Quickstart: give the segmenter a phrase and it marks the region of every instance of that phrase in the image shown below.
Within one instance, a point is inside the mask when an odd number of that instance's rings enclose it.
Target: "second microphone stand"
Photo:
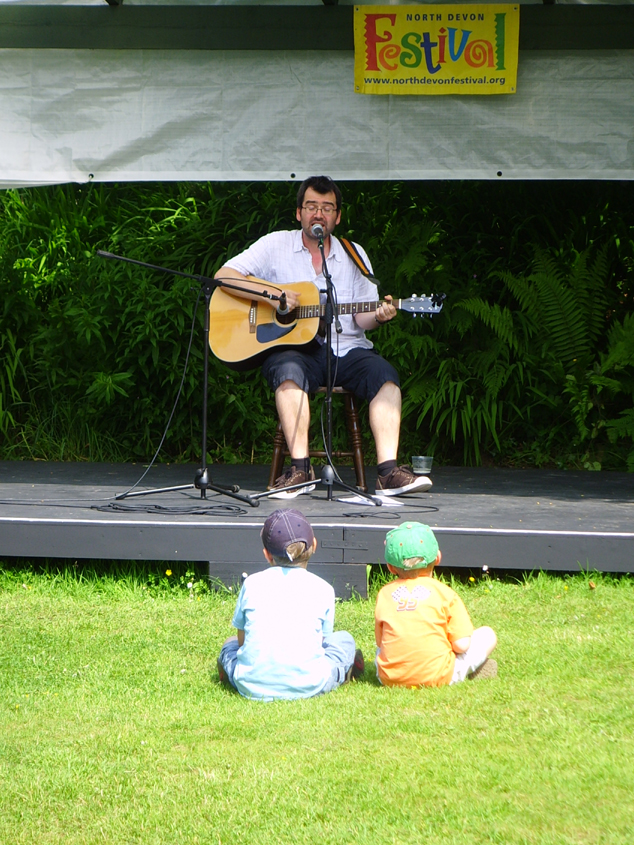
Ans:
[[[342,329],[339,319],[336,298],[331,276],[329,272],[325,255],[323,233],[319,238],[318,244],[322,259],[322,271],[326,284],[325,294],[326,300],[324,312],[326,355],[326,392],[324,401],[326,408],[326,439],[325,450],[328,463],[322,469],[321,478],[304,482],[284,488],[284,491],[299,491],[319,483],[326,485],[327,489],[327,497],[328,501],[333,501],[333,489],[335,485],[367,500],[376,506],[382,506],[382,499],[343,482],[334,469],[332,463],[332,390],[333,386],[332,371],[332,325],[334,321],[337,333],[341,333]],[[272,490],[259,494],[255,494],[253,498],[261,498],[273,496],[280,490]]]
[[[128,262],[149,269],[169,274],[192,279],[200,282],[205,302],[204,331],[202,423],[202,454],[201,467],[196,471],[193,483],[168,487],[137,491],[133,488],[114,497],[118,500],[158,493],[173,492],[194,488],[199,489],[201,498],[206,500],[206,491],[211,490],[238,500],[253,507],[259,507],[259,502],[256,496],[239,494],[240,487],[236,485],[228,486],[213,484],[207,463],[207,424],[210,312],[210,302],[214,289],[219,286],[248,293],[252,292],[234,283],[179,271],[99,250],[96,254],[103,258]],[[280,297],[263,290],[260,294],[272,300],[282,300],[281,305],[286,306],[285,295]]]
[[[117,500],[159,493],[173,492],[196,488],[200,490],[200,499],[206,499],[206,491],[210,490],[230,497],[254,507],[259,507],[259,501],[251,496],[239,493],[240,488],[236,485],[226,486],[213,483],[207,462],[207,419],[208,397],[209,350],[210,310],[210,301],[214,290],[219,284],[216,280],[201,276],[203,294],[205,303],[204,332],[203,377],[202,420],[202,452],[201,467],[196,471],[193,483],[183,485],[139,491],[128,491],[115,497]]]
[[[322,270],[326,284],[325,294],[326,298],[324,318],[325,324],[326,366],[326,392],[325,396],[326,412],[326,450],[328,463],[322,470],[320,481],[327,486],[327,497],[329,501],[333,499],[333,489],[334,485],[367,499],[377,507],[382,504],[380,499],[343,482],[335,471],[332,465],[332,392],[333,385],[332,370],[332,326],[334,322],[337,334],[341,334],[342,329],[339,319],[336,298],[331,276],[329,272],[325,255],[324,241],[323,234],[319,239],[319,248],[322,258]]]

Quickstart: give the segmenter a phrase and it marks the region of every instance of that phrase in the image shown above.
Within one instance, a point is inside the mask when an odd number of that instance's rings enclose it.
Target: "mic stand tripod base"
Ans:
[[[333,469],[330,465],[326,465],[322,469],[321,477],[311,480],[279,489],[268,490],[262,493],[254,494],[251,498],[255,500],[272,497],[279,496],[280,493],[298,491],[300,492],[307,488],[312,488],[318,484],[324,484],[328,489],[328,499],[332,501],[332,488],[335,485],[352,493],[366,499],[371,502],[376,506],[383,506],[381,499],[343,482],[337,477]]]
[[[214,491],[231,497],[248,504],[252,507],[259,507],[259,502],[254,497],[246,494],[239,494],[240,487],[236,485],[232,485],[228,486],[215,484],[211,482],[208,467],[197,469],[193,486],[201,491],[201,498],[205,499],[207,490],[209,489]]]
[[[319,481],[328,486],[328,498],[332,499],[332,489],[335,485],[340,488],[367,500],[377,506],[382,506],[383,504],[380,497],[374,496],[353,486],[349,485],[336,476],[333,467],[329,465],[325,465],[322,469],[322,473]]]
[[[159,493],[177,492],[186,490],[197,489],[201,490],[201,498],[206,500],[206,491],[209,489],[221,494],[229,496],[253,507],[259,507],[259,502],[256,496],[242,495],[237,492],[241,489],[236,485],[226,486],[214,484],[210,481],[209,469],[207,467],[196,470],[195,478],[193,483],[182,485],[123,493],[115,496],[115,501]]]
[[[207,489],[215,489],[216,487],[223,491],[228,491],[234,493],[238,493],[241,488],[237,485],[216,485],[214,486],[211,480],[208,467],[200,468],[196,471],[193,485],[194,487],[203,491]]]

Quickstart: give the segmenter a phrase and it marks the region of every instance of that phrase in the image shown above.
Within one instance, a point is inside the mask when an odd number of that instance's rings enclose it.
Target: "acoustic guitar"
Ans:
[[[213,354],[233,369],[242,370],[258,366],[267,354],[275,348],[304,346],[313,340],[317,334],[325,306],[320,301],[319,288],[311,282],[298,282],[283,286],[287,290],[294,290],[300,297],[300,305],[285,315],[278,314],[275,305],[265,301],[244,299],[231,294],[221,287],[215,289],[210,301],[210,320],[209,343]],[[442,310],[445,294],[429,296],[413,296],[407,299],[394,299],[392,303],[397,309],[409,312],[415,315],[436,314]],[[375,311],[383,301],[355,303],[338,303],[339,315],[350,315]],[[251,281],[259,281],[265,288],[269,283],[250,277]]]

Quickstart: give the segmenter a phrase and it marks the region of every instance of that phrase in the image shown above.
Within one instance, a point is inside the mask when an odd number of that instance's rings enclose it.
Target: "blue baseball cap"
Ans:
[[[314,531],[306,518],[298,509],[278,509],[271,514],[265,522],[261,532],[261,537],[264,548],[276,558],[287,556],[287,547],[296,542],[304,542],[307,549],[312,549],[314,541]]]

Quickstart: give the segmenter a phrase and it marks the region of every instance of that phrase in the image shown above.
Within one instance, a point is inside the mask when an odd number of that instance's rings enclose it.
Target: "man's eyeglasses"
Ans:
[[[319,211],[323,212],[325,214],[333,214],[337,210],[335,204],[326,202],[320,205],[320,204],[313,202],[307,202],[301,207],[305,210],[310,213],[315,213]]]

